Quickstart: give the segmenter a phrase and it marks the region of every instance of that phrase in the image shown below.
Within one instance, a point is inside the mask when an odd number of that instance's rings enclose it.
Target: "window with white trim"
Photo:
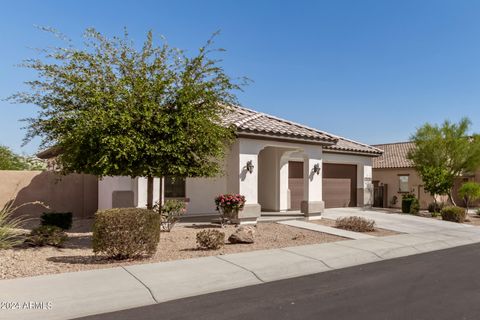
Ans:
[[[409,183],[409,175],[399,175],[399,192],[403,192],[405,193],[410,192]]]

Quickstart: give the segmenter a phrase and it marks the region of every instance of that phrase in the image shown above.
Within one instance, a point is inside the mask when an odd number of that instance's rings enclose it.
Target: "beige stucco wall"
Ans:
[[[387,202],[390,207],[401,208],[401,203],[402,193],[399,192],[399,175],[409,175],[409,188],[419,199],[421,209],[427,209],[429,203],[434,201],[433,197],[428,193],[423,190],[422,181],[417,172],[412,168],[406,168],[402,169],[398,168],[390,169],[379,169],[373,168],[373,181],[379,181],[379,182],[387,185]],[[396,204],[392,205],[391,201],[394,196],[397,196],[398,200]]]
[[[15,199],[14,206],[29,202],[40,201],[49,206],[51,209],[46,209],[39,206],[26,206],[19,209],[16,214],[26,214],[32,217],[38,217],[43,211],[72,212],[75,218],[83,218],[92,217],[97,209],[97,202],[98,194],[97,179],[95,176],[79,174],[72,174],[63,176],[47,171],[20,171],[0,170],[0,207]]]

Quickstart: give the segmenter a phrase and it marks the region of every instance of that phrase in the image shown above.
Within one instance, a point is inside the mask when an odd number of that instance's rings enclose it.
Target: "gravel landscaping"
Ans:
[[[469,220],[464,223],[477,226],[480,226],[480,215],[470,213],[467,218]]]
[[[369,232],[364,232],[362,233],[378,237],[388,236],[400,234],[400,233],[395,231],[378,228],[375,228],[375,231]],[[335,227],[335,220],[327,219],[323,218],[319,220],[309,221],[310,222],[315,223],[321,225],[332,227]]]
[[[217,228],[226,234],[226,240],[235,230],[235,226],[228,226],[222,229],[218,226],[207,224],[178,225],[169,233],[162,233],[160,243],[156,254],[151,257],[140,260],[122,261],[109,260],[101,256],[94,256],[91,247],[91,220],[74,221],[73,229],[68,234],[70,238],[63,248],[45,247],[28,248],[24,247],[6,250],[0,250],[0,279],[4,279],[84,270],[119,266],[124,265],[174,260],[258,250],[331,242],[345,240],[344,238],[323,233],[282,225],[272,222],[259,223],[257,224],[254,244],[226,244],[222,249],[209,251],[197,249],[196,240],[196,233],[201,230],[211,228]]]
[[[472,213],[472,211],[470,211],[464,223],[465,224],[467,224],[475,226],[480,226],[480,215],[475,214],[477,213]],[[443,220],[441,216],[432,217],[431,213],[427,212],[421,212],[420,216],[427,218],[439,220]]]

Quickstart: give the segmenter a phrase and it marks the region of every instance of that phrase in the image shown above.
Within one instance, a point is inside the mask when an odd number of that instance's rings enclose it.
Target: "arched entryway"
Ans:
[[[300,211],[301,202],[305,199],[303,191],[305,183],[304,176],[303,160],[300,149],[289,148],[274,146],[267,146],[259,152],[258,161],[258,200],[263,212],[275,212]],[[297,156],[292,158],[292,154]]]

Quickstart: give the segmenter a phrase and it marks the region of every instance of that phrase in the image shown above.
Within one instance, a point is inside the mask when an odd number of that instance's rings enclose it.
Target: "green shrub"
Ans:
[[[156,252],[160,237],[160,215],[151,210],[139,208],[115,208],[102,211],[98,211],[95,215],[95,219],[93,229],[93,250],[95,254],[102,253],[114,259],[121,259],[136,258],[145,255],[150,255]]]
[[[36,228],[32,230],[30,234],[25,241],[28,244],[34,246],[43,246],[48,245],[52,246],[59,247],[63,246],[63,244],[68,238],[67,234],[65,233],[63,229],[56,226],[47,225],[43,225]]]
[[[476,214],[480,216],[480,208],[476,210]]]
[[[437,213],[441,212],[442,208],[444,207],[444,203],[442,202],[436,202],[438,203],[433,202],[428,205],[428,211],[431,213]]]
[[[217,230],[211,229],[206,229],[208,230],[203,230],[197,233],[196,238],[197,243],[199,248],[207,250],[216,250],[220,248],[224,245],[225,241],[225,235],[224,233]]]
[[[467,214],[469,209],[472,203],[480,198],[480,184],[475,182],[467,182],[462,185],[458,191],[458,195],[465,200],[464,201],[467,211]]]
[[[166,200],[160,211],[160,206],[158,202],[154,206],[153,210],[161,215],[161,230],[169,233],[176,223],[180,220],[181,216],[185,213],[186,209],[185,202],[180,200]]]
[[[408,193],[409,194],[404,194],[402,197],[402,212],[405,213],[410,213],[410,209],[412,204],[415,200],[416,199],[415,195]]]
[[[373,220],[369,220],[365,218],[357,216],[353,216],[349,217],[342,217],[337,219],[335,224],[337,228],[343,229],[356,232],[370,232],[375,230],[375,221]]]
[[[72,226],[72,213],[70,212],[44,212],[41,216],[41,225],[45,225],[56,226],[64,230],[69,230]]]
[[[441,214],[443,220],[455,222],[462,223],[465,221],[466,217],[466,211],[464,208],[453,206],[447,206],[442,209]]]
[[[441,216],[441,212],[431,212],[431,217],[435,217],[434,218]]]
[[[418,215],[420,210],[420,206],[419,202],[417,198],[414,198],[410,206],[410,214]]]

